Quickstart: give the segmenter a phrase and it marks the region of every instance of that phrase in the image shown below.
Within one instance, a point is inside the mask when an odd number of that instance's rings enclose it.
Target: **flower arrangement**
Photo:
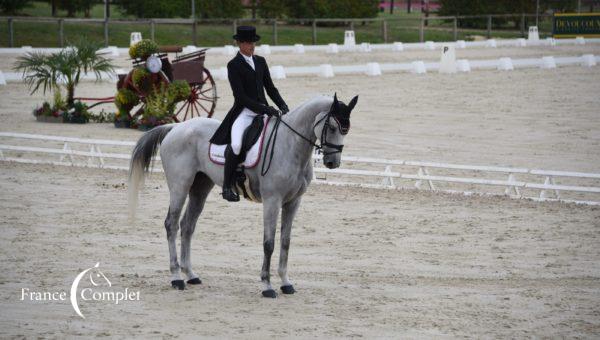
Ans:
[[[54,94],[54,101],[52,104],[46,100],[41,106],[34,109],[33,114],[38,121],[51,122],[63,122],[63,115],[67,108],[67,103],[63,100],[62,95],[59,89],[55,89]]]
[[[159,51],[158,46],[154,41],[148,39],[144,39],[131,46],[129,50],[129,54],[132,59],[138,58],[143,59],[147,58],[154,53],[156,53]]]
[[[97,80],[101,79],[103,74],[114,72],[114,67],[109,59],[98,52],[102,45],[85,38],[81,38],[79,41],[65,49],[49,54],[36,51],[30,52],[23,56],[18,57],[14,67],[16,71],[22,72],[24,81],[31,90],[31,94],[41,89],[44,94],[48,91],[54,91],[54,105],[45,102],[42,106],[34,110],[34,114],[39,121],[59,121],[59,117],[72,117],[65,111],[74,109],[77,114],[81,113],[82,117],[86,116],[87,109],[83,110],[81,105],[75,109],[75,91],[83,73],[94,73]],[[66,91],[66,100],[63,99],[61,91],[64,87]],[[48,119],[42,117],[53,117]],[[64,118],[65,122],[70,121]]]
[[[73,123],[82,124],[89,122],[91,114],[88,110],[86,105],[80,101],[76,101],[71,109],[67,111],[63,112],[63,117],[65,122]]]
[[[151,73],[145,68],[141,67],[137,67],[133,69],[132,77],[132,81],[135,86],[142,91],[147,93],[151,91],[152,89]]]
[[[146,99],[146,105],[143,114],[138,122],[138,128],[141,130],[148,130],[156,126],[174,122],[173,118],[172,118],[176,102],[175,93],[168,87],[161,83],[161,86],[151,93]]]
[[[177,102],[182,101],[186,99],[190,96],[191,92],[191,89],[189,85],[186,81],[180,80],[176,80],[170,84],[169,85],[168,90],[171,94],[171,97]]]
[[[139,97],[131,90],[124,88],[119,89],[115,98],[115,104],[119,111],[129,112],[133,107],[139,103]]]

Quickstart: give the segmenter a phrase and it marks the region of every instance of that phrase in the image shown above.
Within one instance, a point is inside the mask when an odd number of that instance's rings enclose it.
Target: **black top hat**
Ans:
[[[260,40],[260,36],[256,34],[256,28],[252,26],[238,26],[236,35],[233,36],[233,39],[243,42],[256,42]]]

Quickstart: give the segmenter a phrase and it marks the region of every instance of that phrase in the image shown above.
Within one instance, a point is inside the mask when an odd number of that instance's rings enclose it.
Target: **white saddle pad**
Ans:
[[[263,147],[263,145],[266,129],[270,120],[268,119],[271,118],[265,115],[263,119],[263,129],[258,139],[252,147],[247,151],[246,157],[243,164],[245,168],[252,168],[256,166],[259,162]],[[209,157],[212,162],[218,164],[223,165],[225,161],[224,153],[227,145],[216,145],[211,143],[209,146]]]

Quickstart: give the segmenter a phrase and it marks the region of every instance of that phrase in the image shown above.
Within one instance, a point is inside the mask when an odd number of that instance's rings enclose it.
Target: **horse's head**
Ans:
[[[89,276],[90,282],[91,282],[93,286],[99,286],[102,282],[106,283],[110,288],[112,286],[111,282],[108,279],[99,269],[99,263],[98,263],[92,268],[90,268]]]
[[[321,142],[323,157],[323,163],[327,168],[332,169],[336,168],[340,166],[342,149],[343,149],[343,141],[345,136],[349,132],[350,126],[350,115],[358,100],[358,96],[355,96],[348,105],[338,100],[335,93],[333,102],[328,112],[323,112],[318,115],[315,120],[314,131],[315,135]]]

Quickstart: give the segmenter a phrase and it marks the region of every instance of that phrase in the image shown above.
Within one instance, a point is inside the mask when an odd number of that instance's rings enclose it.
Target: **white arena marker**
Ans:
[[[355,46],[356,42],[355,41],[355,35],[354,31],[350,30],[346,31],[345,30],[344,39],[344,46],[349,47]]]
[[[381,69],[379,63],[373,62],[371,63],[367,63],[367,69],[366,74],[370,76],[379,76],[382,74]]]
[[[514,70],[514,67],[511,58],[500,58],[498,62],[498,70],[503,70],[505,71]]]
[[[434,50],[435,48],[435,43],[432,41],[426,41],[425,44],[425,48],[429,50]]]
[[[6,80],[2,71],[0,71],[0,85],[7,85]]]
[[[539,36],[538,27],[536,26],[530,26],[529,29],[528,36],[528,40],[531,41],[539,41]]]
[[[576,37],[575,41],[577,45],[585,45],[586,42],[585,41],[584,37]]]
[[[527,43],[526,45],[526,40],[524,38],[520,38],[516,40],[516,42],[518,47],[526,47]]]
[[[586,54],[582,56],[582,58],[583,66],[592,67],[592,66],[596,66],[597,63],[596,62],[595,56],[592,54]]]
[[[141,32],[132,32],[130,35],[130,46],[132,46],[143,39],[142,38]]]
[[[497,47],[497,43],[495,39],[488,39],[486,42],[486,46],[488,47],[495,48]]]
[[[334,77],[334,74],[333,69],[331,64],[321,64],[319,68],[319,76],[322,77],[327,78]]]
[[[454,44],[442,44],[442,50],[440,64],[439,73],[446,73],[451,74],[457,72],[455,48]]]
[[[327,53],[331,54],[335,54],[339,53],[339,48],[337,44],[335,43],[330,43],[329,45],[328,43]]]
[[[225,45],[223,50],[223,54],[228,56],[236,54],[234,46],[230,45]]]
[[[220,67],[217,71],[216,73],[215,71],[216,78],[220,80],[224,80],[228,79],[228,72],[226,67]]]
[[[271,69],[270,73],[273,79],[285,79],[286,77],[286,75],[285,70],[283,66],[277,65],[279,66],[275,66],[271,67]]]
[[[418,74],[423,74],[427,73],[427,71],[425,65],[423,61],[413,61],[412,64],[412,72]]]
[[[553,56],[545,56],[547,57],[542,57],[542,61],[541,68],[546,69],[551,69],[556,68],[556,65],[555,60]]]
[[[465,59],[459,59],[461,60],[457,60],[457,68],[459,72],[471,72],[471,69],[469,61]]]
[[[467,48],[466,47],[466,42],[463,40],[460,40],[456,41],[456,48],[463,49]]]
[[[393,51],[403,51],[404,49],[403,43],[401,42],[394,42],[393,45]]]
[[[550,37],[546,38],[546,40],[550,46],[556,46],[556,40],[554,38]]]
[[[305,48],[303,44],[295,44],[294,47],[294,52],[298,54],[304,54],[305,52]]]
[[[264,44],[260,46],[260,52],[264,55],[270,55],[271,53],[270,45],[266,44]]]
[[[182,52],[182,54],[186,54],[196,52],[198,50],[196,46],[190,45],[186,45],[188,46],[183,47]]]
[[[372,48],[371,50],[371,45],[368,43],[361,43],[360,46],[360,51],[363,52],[371,52]]]

